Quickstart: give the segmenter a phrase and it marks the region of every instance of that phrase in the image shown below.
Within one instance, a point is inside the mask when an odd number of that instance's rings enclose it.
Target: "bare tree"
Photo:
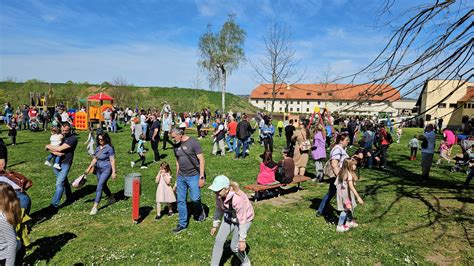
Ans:
[[[467,82],[473,78],[473,65],[471,59],[473,52],[473,41],[474,37],[472,17],[474,13],[473,8],[469,1],[439,0],[429,4],[416,5],[405,12],[400,16],[391,19],[386,25],[391,26],[396,25],[394,32],[386,45],[372,62],[355,74],[342,78],[352,78],[353,82],[357,77],[366,76],[367,84],[372,84],[365,95],[366,99],[383,92],[385,97],[381,101],[389,99],[402,90],[402,98],[422,88],[425,80],[438,79],[449,80],[453,79],[462,80],[447,96],[417,115],[422,115],[434,108],[444,101],[453,93],[461,88]],[[381,10],[380,17],[390,14],[391,7],[395,4],[393,0],[386,0]],[[390,84],[394,88],[387,91],[383,84]],[[437,89],[443,88],[444,83],[440,83]]]
[[[271,108],[270,112],[273,114],[275,101],[279,92],[287,88],[289,84],[294,84],[300,81],[303,76],[298,74],[296,68],[300,61],[301,60],[296,59],[295,52],[291,44],[292,35],[289,29],[281,24],[277,23],[273,23],[271,27],[264,34],[262,38],[265,48],[263,57],[258,58],[258,65],[250,62],[255,72],[256,77],[259,81],[261,83],[271,84],[272,95]]]
[[[238,67],[241,62],[245,60],[245,54],[243,49],[243,45],[245,41],[246,33],[234,20],[235,15],[230,14],[227,21],[223,25],[221,29],[218,33],[213,33],[210,25],[209,24],[207,32],[200,37],[199,44],[199,49],[201,53],[201,60],[199,61],[199,65],[208,72],[208,80],[209,78],[211,88],[217,84],[221,89],[222,95],[222,113],[225,113],[225,97],[227,76]]]
[[[131,86],[123,76],[119,75],[120,76],[115,76],[112,81],[112,86],[110,89],[111,95],[115,100],[115,101],[118,105],[122,105],[127,104],[127,101],[130,100],[131,92],[129,86]]]

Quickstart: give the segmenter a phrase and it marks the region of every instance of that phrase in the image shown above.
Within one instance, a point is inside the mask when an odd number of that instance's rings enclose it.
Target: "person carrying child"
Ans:
[[[353,213],[354,209],[357,205],[356,200],[360,205],[364,203],[362,199],[355,188],[355,182],[358,178],[355,172],[357,161],[352,158],[348,158],[343,161],[341,172],[336,179],[335,183],[337,190],[337,210],[341,211],[338,223],[336,228],[336,232],[345,232],[352,228],[359,226],[353,219]]]
[[[51,127],[50,145],[58,147],[60,146],[62,142],[64,137],[61,133],[61,129],[56,126]],[[44,164],[50,167],[53,166],[56,169],[61,170],[60,161],[61,157],[53,154],[54,153],[50,153],[47,157],[46,162],[45,160]],[[54,159],[54,162],[52,166],[50,160]]]
[[[172,204],[176,202],[176,198],[172,188],[170,184],[172,176],[171,170],[169,164],[166,162],[162,162],[160,166],[160,170],[157,175],[155,179],[155,183],[157,184],[156,197],[156,209],[157,215],[155,216],[155,220],[159,220],[161,217],[161,203],[166,203],[168,207],[168,216],[173,216],[173,211]]]
[[[410,147],[410,160],[416,160],[417,152],[419,144],[419,142],[416,135],[409,141],[408,147]]]
[[[140,137],[140,138],[137,144],[137,148],[136,151],[139,156],[141,162],[141,166],[140,169],[145,169],[149,168],[145,165],[145,158],[144,149],[145,151],[144,145],[146,141],[146,137],[145,134],[141,134]],[[132,168],[134,167],[136,162],[134,161],[131,162],[131,166]]]
[[[216,209],[213,220],[213,225],[210,234],[216,237],[212,253],[211,261],[211,265],[220,265],[221,258],[223,253],[224,244],[229,234],[233,233],[230,247],[240,260],[242,265],[251,265],[250,261],[246,252],[247,244],[246,246],[247,234],[254,218],[254,210],[250,201],[245,193],[240,190],[238,184],[229,180],[229,178],[223,175],[215,176],[212,185],[208,187],[216,194]]]

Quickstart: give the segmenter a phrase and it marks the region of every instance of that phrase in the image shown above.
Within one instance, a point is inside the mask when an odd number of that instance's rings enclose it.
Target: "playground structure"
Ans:
[[[76,129],[81,130],[87,130],[89,125],[91,125],[94,123],[100,123],[104,122],[104,118],[102,113],[108,108],[113,108],[113,98],[105,93],[98,93],[87,98],[87,107],[86,112],[82,111],[77,112],[75,117],[77,121],[75,125]]]
[[[54,108],[59,105],[64,105],[68,110],[69,108],[69,102],[67,101],[53,99],[55,98],[48,92],[43,93],[39,92],[30,92],[29,95],[29,102],[30,106],[34,106],[40,109],[53,111],[54,113]]]

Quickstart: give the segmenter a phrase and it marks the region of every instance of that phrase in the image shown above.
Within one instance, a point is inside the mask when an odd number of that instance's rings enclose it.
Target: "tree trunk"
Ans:
[[[222,101],[222,111],[221,115],[225,114],[225,100],[226,82],[226,71],[223,65],[221,68],[222,73],[221,71],[221,75],[222,74],[221,80],[222,84],[221,82]]]

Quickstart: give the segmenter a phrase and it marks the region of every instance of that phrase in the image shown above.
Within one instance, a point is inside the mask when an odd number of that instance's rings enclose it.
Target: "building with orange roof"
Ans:
[[[312,113],[317,107],[321,108],[326,108],[332,112],[336,112],[349,115],[359,115],[376,116],[380,113],[385,113],[391,116],[397,115],[400,111],[392,104],[400,99],[400,92],[389,85],[361,84],[360,85],[346,84],[278,84],[275,89],[275,93],[274,112],[279,112],[300,113],[305,114]],[[259,108],[270,111],[273,97],[272,88],[272,84],[261,84],[253,90],[250,96],[250,103]]]
[[[443,118],[443,127],[457,127],[461,124],[463,120],[474,118],[474,83],[463,80],[427,80],[424,85],[416,104],[420,115],[422,116],[426,123],[437,123],[436,119]]]

